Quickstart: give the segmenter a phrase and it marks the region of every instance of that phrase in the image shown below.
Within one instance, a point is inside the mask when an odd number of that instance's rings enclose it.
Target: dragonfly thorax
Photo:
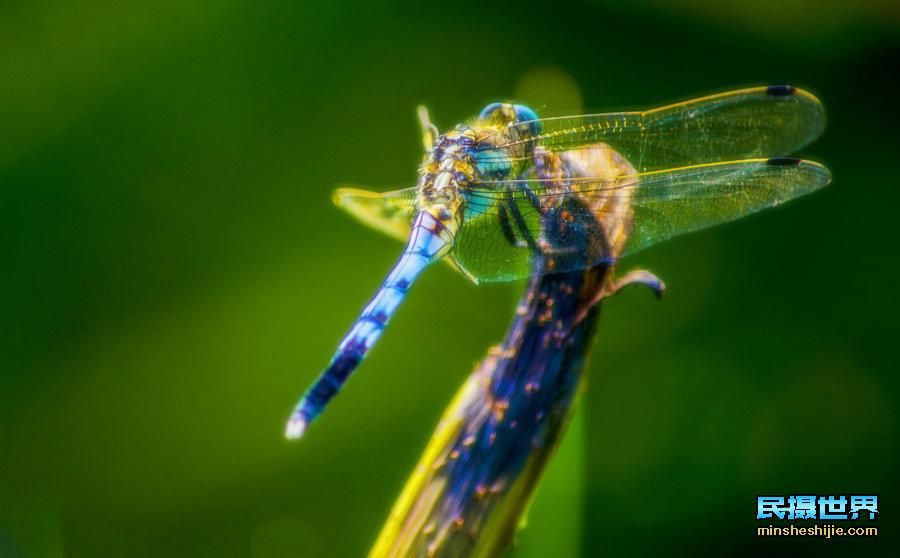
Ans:
[[[419,172],[417,204],[420,210],[427,210],[440,205],[451,214],[456,214],[463,202],[462,193],[476,180],[477,170],[474,156],[475,132],[468,128],[458,128],[439,136]]]

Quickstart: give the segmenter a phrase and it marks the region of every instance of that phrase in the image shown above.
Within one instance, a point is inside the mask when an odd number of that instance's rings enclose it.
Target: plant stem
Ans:
[[[599,314],[599,301],[630,284],[644,284],[660,295],[665,285],[650,272],[635,270],[616,279],[610,266],[602,263],[583,271],[552,273],[560,263],[549,256],[534,258],[531,277],[503,343],[490,349],[445,411],[420,461],[408,480],[372,550],[370,557],[443,556],[498,556],[508,549],[542,476],[567,427],[584,382],[584,367],[592,346]],[[553,247],[557,238],[602,240],[601,245],[587,244],[584,252],[595,261],[615,262],[631,232],[630,188],[610,188],[607,195],[598,199],[561,198],[542,208],[542,244]],[[539,178],[558,178],[562,188],[569,177],[586,176],[615,185],[621,176],[634,176],[635,169],[615,151],[600,143],[592,147],[560,155],[546,150],[534,154],[544,172]],[[597,221],[591,233],[571,229],[571,211],[591,211]]]
[[[610,269],[603,265],[584,271],[543,275],[532,278],[516,309],[516,315],[502,343],[490,349],[445,412],[417,466],[395,504],[391,514],[369,556],[494,556],[502,554],[512,544],[514,533],[569,422],[583,384],[583,370],[593,342],[600,307],[595,302],[607,282]]]

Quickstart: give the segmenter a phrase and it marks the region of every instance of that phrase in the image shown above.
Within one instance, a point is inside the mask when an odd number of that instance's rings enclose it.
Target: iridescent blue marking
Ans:
[[[499,149],[487,149],[479,151],[475,154],[475,164],[482,176],[491,179],[498,179],[503,178],[511,172],[511,163],[503,150]]]
[[[413,226],[407,247],[379,290],[363,311],[339,346],[329,365],[304,395],[292,413],[287,425],[285,435],[293,440],[302,436],[310,422],[320,415],[328,403],[337,393],[379,338],[390,318],[402,302],[411,284],[426,266],[449,250],[452,240],[451,232],[429,213],[423,211],[418,216]]]

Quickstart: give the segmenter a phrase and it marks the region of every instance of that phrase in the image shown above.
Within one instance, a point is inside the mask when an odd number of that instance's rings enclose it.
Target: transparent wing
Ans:
[[[406,242],[409,236],[416,213],[415,201],[416,197],[416,188],[409,188],[383,193],[379,193],[348,187],[343,187],[336,190],[333,195],[333,202],[363,223],[393,238]]]
[[[471,190],[465,219],[458,233],[452,254],[458,267],[481,283],[513,280],[531,275],[535,257],[543,257],[549,271],[564,271],[585,268],[629,254],[671,237],[735,219],[765,208],[777,205],[826,185],[830,180],[830,171],[816,162],[776,158],[716,163],[629,175],[607,180],[592,178],[573,179],[565,182],[536,180],[483,182]],[[627,238],[615,238],[623,233]]]
[[[640,172],[698,164],[777,155],[789,155],[814,140],[823,131],[825,124],[824,108],[816,97],[805,91],[788,86],[772,86],[743,89],[709,96],[646,111],[583,115],[540,119],[540,133],[533,134],[521,133],[530,127],[518,122],[482,142],[483,149],[493,151],[482,153],[481,160],[513,153],[521,154],[524,147],[542,145],[554,151],[578,149],[593,143],[605,143],[620,153]],[[493,144],[501,137],[514,139]],[[513,160],[525,157],[505,157]]]
[[[334,191],[333,202],[361,222],[376,230],[405,243],[409,238],[417,210],[415,203],[416,197],[416,188],[414,187],[383,193],[373,192],[350,187],[342,187]],[[455,270],[467,274],[456,265],[456,261],[447,257],[442,260]]]

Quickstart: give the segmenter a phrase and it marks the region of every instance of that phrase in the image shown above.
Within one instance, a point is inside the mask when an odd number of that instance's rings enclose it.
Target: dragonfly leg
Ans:
[[[536,240],[528,228],[523,216],[517,205],[510,199],[503,202],[502,206],[506,208],[512,218],[515,225],[526,244],[530,248],[537,254],[541,254],[542,252]]]
[[[527,200],[539,214],[544,215],[546,211],[541,202],[540,198],[532,188],[524,180],[528,178],[528,173],[521,173],[516,180],[521,181],[516,185],[516,189],[524,193]],[[538,177],[542,179],[547,178],[539,169],[537,172]],[[512,193],[508,187],[506,190],[512,198]]]
[[[501,229],[507,241],[511,246],[518,247],[523,247],[524,243],[515,238],[515,234],[510,223],[510,217],[505,203],[499,205],[499,212],[498,217]]]
[[[546,212],[542,205],[539,197],[531,187],[526,184],[522,184],[522,189],[526,196],[529,201],[536,210],[543,216]]]

